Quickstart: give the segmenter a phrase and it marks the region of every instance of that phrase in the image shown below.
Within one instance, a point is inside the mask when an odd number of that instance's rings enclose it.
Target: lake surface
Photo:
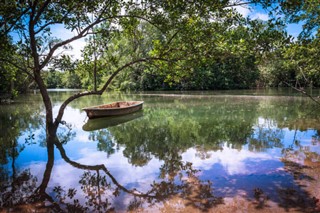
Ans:
[[[284,90],[243,90],[239,91],[148,93],[131,94],[115,93],[81,98],[71,103],[67,108],[59,129],[59,138],[62,145],[56,146],[53,154],[48,154],[45,135],[44,108],[39,94],[32,94],[18,98],[15,103],[8,105],[0,105],[0,211],[29,211],[106,212],[146,211],[151,212],[199,212],[203,211],[220,212],[252,212],[256,211],[275,212],[319,212],[320,183],[320,109],[312,100],[292,91]],[[108,118],[89,120],[81,108],[119,100],[144,100],[144,111],[119,118]],[[55,114],[63,101],[75,91],[50,91]],[[39,197],[37,192],[43,189],[43,182],[49,183],[45,188],[46,196]],[[312,95],[319,96],[320,90],[314,90]]]

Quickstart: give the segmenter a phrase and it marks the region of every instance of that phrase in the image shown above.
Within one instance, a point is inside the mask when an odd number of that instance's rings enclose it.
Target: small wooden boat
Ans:
[[[129,122],[142,117],[143,115],[143,111],[139,111],[133,113],[120,116],[114,116],[98,118],[94,119],[90,119],[83,125],[82,129],[85,131],[92,131],[96,130],[103,129],[119,125]]]
[[[111,116],[116,116],[128,114],[135,112],[142,109],[143,103],[143,101],[122,101],[120,102],[115,102],[108,104],[101,105],[84,108],[82,109],[86,112],[89,119]]]

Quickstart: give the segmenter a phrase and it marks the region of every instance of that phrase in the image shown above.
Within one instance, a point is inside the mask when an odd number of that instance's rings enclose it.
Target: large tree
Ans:
[[[64,110],[69,103],[75,99],[87,95],[102,94],[116,75],[126,68],[138,63],[154,60],[169,60],[165,56],[168,51],[172,51],[169,46],[176,34],[191,20],[201,19],[210,22],[214,21],[221,22],[231,20],[238,17],[233,6],[245,3],[242,1],[183,1],[179,0],[165,1],[152,0],[142,1],[112,1],[98,0],[93,2],[88,0],[82,1],[50,0],[34,0],[20,1],[8,0],[1,4],[0,16],[1,24],[1,37],[9,35],[13,36],[18,50],[19,56],[9,60],[7,58],[0,56],[0,61],[9,63],[21,72],[30,76],[36,83],[40,91],[46,111],[46,129],[48,138],[52,137],[56,137],[56,132],[64,114]],[[106,33],[117,27],[119,33],[123,29],[136,26],[137,20],[143,20],[150,23],[158,28],[164,35],[161,45],[167,49],[160,51],[158,55],[153,55],[149,57],[135,58],[121,65],[111,74],[109,78],[100,89],[93,91],[78,93],[68,98],[61,106],[56,118],[53,117],[52,104],[43,77],[42,72],[59,56],[58,51],[64,48],[68,48],[68,45],[74,41],[93,33]],[[58,26],[62,26],[67,30],[73,32],[73,36],[64,40],[52,36],[52,31]],[[98,32],[92,31],[93,27],[101,25],[106,23],[109,27],[104,31]]]

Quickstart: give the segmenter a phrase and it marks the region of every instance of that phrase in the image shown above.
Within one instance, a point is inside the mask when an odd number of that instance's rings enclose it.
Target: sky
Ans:
[[[245,17],[249,17],[252,19],[259,19],[265,21],[267,21],[269,18],[268,11],[267,11],[263,9],[259,6],[251,6],[250,8],[247,6],[239,6],[235,8],[237,9],[236,10]],[[287,28],[286,29],[289,35],[294,36],[292,37],[297,38],[299,34],[302,30],[302,24],[287,24]]]

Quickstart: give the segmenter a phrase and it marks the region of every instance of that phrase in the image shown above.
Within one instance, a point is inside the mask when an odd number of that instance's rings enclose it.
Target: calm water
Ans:
[[[178,211],[191,210],[206,211],[230,205],[230,200],[239,199],[257,209],[276,208],[285,211],[316,211],[318,205],[320,180],[319,174],[320,150],[320,109],[310,100],[296,93],[290,93],[284,90],[243,90],[245,91],[152,93],[130,94],[107,94],[100,97],[85,97],[71,103],[66,110],[63,120],[67,123],[59,127],[59,136],[62,146],[56,147],[52,156],[48,156],[46,145],[43,105],[39,94],[32,94],[18,99],[13,105],[0,105],[0,194],[0,209],[19,211],[21,207],[33,209],[76,212],[137,211]],[[106,119],[88,120],[81,108],[116,100],[141,100],[145,102],[144,111],[116,119]],[[55,112],[72,91],[51,92]],[[44,181],[48,181],[45,198],[37,195]],[[234,207],[241,210],[243,206],[239,203]],[[54,158],[54,164],[47,161]],[[316,96],[318,91],[313,91]]]

